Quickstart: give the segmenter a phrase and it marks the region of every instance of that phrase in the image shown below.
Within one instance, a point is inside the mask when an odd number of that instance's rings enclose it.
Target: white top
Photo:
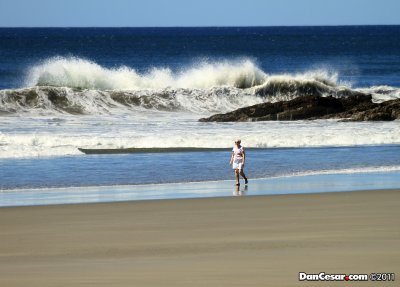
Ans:
[[[232,150],[234,154],[234,160],[243,160],[244,150],[244,149],[241,145],[239,148],[235,145]]]

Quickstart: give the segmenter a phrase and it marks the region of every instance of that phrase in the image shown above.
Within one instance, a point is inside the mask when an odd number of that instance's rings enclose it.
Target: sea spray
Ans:
[[[26,82],[27,88],[4,90],[0,90],[0,114],[34,113],[47,114],[61,113],[74,114],[101,114],[130,113],[138,109],[149,109],[176,112],[189,112],[205,115],[227,112],[239,108],[265,102],[273,102],[287,100],[302,96],[313,95],[342,97],[357,94],[372,94],[374,102],[379,102],[400,97],[400,89],[388,86],[371,87],[354,89],[350,86],[339,82],[337,72],[321,69],[311,70],[303,73],[285,74],[269,74],[261,69],[253,62],[248,60],[202,63],[182,69],[174,74],[169,68],[154,68],[143,74],[137,73],[134,69],[123,66],[116,68],[105,68],[92,61],[74,57],[68,58],[54,57],[30,68]]]
[[[185,68],[175,73],[169,68],[150,68],[147,73],[140,74],[134,69],[126,66],[122,66],[115,68],[109,68],[103,67],[92,61],[74,57],[67,58],[61,57],[56,57],[45,60],[43,63],[34,66],[29,70],[26,82],[26,86],[48,86],[103,90],[130,90],[172,88],[207,88],[223,86],[227,86],[241,88],[247,88],[262,84],[267,76],[256,64],[249,60],[227,61],[211,63],[203,62],[199,63],[195,66]]]

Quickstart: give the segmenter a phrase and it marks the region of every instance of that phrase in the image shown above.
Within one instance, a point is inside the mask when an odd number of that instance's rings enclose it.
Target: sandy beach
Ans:
[[[400,231],[398,223],[400,216],[400,190],[378,190],[357,192],[265,196],[139,201],[135,202],[19,207],[0,208],[0,286],[209,286],[343,286],[344,282],[298,282],[298,272],[317,273],[343,273],[400,272]],[[377,282],[349,282],[353,286],[377,286]],[[396,282],[379,282],[380,286],[395,286]]]

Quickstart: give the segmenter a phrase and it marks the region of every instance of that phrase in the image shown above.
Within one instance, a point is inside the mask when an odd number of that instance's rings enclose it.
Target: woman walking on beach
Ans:
[[[245,180],[245,184],[247,184],[248,180],[244,173],[245,157],[245,151],[243,147],[241,145],[241,140],[239,139],[235,141],[235,145],[233,148],[230,163],[235,172],[236,182],[236,186],[240,186],[240,179],[239,175],[241,175]]]

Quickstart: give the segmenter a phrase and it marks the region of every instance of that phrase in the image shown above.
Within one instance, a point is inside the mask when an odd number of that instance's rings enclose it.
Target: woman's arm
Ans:
[[[242,166],[246,165],[245,164],[245,151],[243,147],[243,159]]]
[[[232,165],[234,156],[234,152],[232,150],[232,155],[230,161],[230,165]]]

